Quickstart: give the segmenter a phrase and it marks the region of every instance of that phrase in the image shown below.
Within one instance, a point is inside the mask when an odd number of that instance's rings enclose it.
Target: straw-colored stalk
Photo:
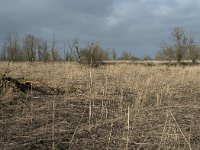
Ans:
[[[55,135],[55,126],[54,128],[55,124],[55,101],[53,98],[52,103],[52,149],[54,150],[55,148],[55,143],[54,139]]]
[[[127,114],[127,135],[126,148],[128,150],[129,140],[129,136],[130,122],[130,107],[128,105]]]

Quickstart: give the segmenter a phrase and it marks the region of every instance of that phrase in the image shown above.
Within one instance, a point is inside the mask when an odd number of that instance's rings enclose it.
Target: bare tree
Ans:
[[[51,44],[51,49],[52,61],[58,61],[60,59],[59,50],[56,48],[57,42],[54,36],[53,37]]]
[[[80,59],[81,57],[80,63],[82,64],[86,64],[91,66],[92,67],[98,67],[102,62],[104,60],[108,57],[108,53],[104,50],[101,47],[99,43],[100,42],[94,42],[96,43],[90,42],[92,43],[88,43],[87,47],[80,49]]]
[[[156,53],[156,59],[161,60],[165,60],[170,61],[175,60],[174,50],[172,46],[169,46],[164,43],[162,43],[160,47],[161,47],[161,50]]]
[[[130,52],[126,51],[122,51],[121,57],[118,59],[123,60],[131,60],[132,56]]]
[[[64,61],[72,61],[73,59],[70,52],[67,50],[66,51],[66,46],[67,42],[64,42]],[[69,45],[69,42],[68,43]]]
[[[3,46],[5,50],[7,53],[7,58],[12,61],[20,61],[20,42],[19,37],[17,33],[8,33],[5,38],[4,40],[4,44]]]
[[[49,46],[48,47],[48,42],[46,41],[41,40],[43,39],[39,39],[38,42],[37,46],[37,50],[38,60],[41,61],[46,62],[50,60],[50,54],[48,50]]]
[[[192,63],[196,63],[198,61],[196,60],[200,58],[200,47],[194,44],[193,44],[189,46],[187,56],[188,59],[192,60]]]
[[[188,45],[192,42],[193,42],[191,38],[190,40],[190,37],[187,36],[185,32],[182,28],[174,28],[171,33],[173,42],[174,42],[175,60],[176,58],[177,63],[180,63],[181,61],[184,57],[186,53]]]
[[[3,47],[1,51],[0,60],[4,61],[7,60],[7,56],[6,49]]]
[[[43,45],[42,54],[42,59],[44,63],[45,61],[45,63],[50,60],[50,55],[48,49],[48,42],[47,41],[43,41]]]
[[[109,60],[109,50],[105,50],[101,49],[100,52],[101,61],[102,60]]]
[[[37,58],[38,56],[38,61],[42,61],[42,57],[43,45],[43,40],[42,39],[38,39],[37,44],[37,56],[38,54]]]
[[[68,41],[68,43],[70,50],[70,55],[73,56],[74,60],[78,61],[80,64],[81,58],[80,51],[79,42],[79,38],[75,37],[74,40],[73,38],[71,42]]]
[[[27,35],[26,35],[23,41],[23,48],[25,52],[27,58],[29,62],[33,62],[36,61],[36,52],[38,41],[38,39],[33,35],[29,34]]]
[[[114,49],[112,49],[111,54],[111,58],[112,60],[116,60],[117,58],[116,50]]]
[[[186,58],[187,52],[189,49],[191,50],[193,46],[192,45],[194,44],[194,40],[192,36],[187,34],[182,28],[174,28],[171,33],[172,45],[168,45],[164,43],[164,44],[161,45],[161,50],[157,52],[156,56],[158,59],[167,60],[176,60],[178,64],[185,58]]]

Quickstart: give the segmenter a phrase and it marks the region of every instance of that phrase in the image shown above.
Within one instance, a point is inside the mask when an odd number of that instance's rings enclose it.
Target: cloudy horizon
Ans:
[[[104,49],[115,48],[120,53],[124,50],[131,52],[134,55],[138,57],[147,56],[153,56],[160,46],[160,43],[164,41],[169,43],[171,30],[176,27],[180,27],[189,32],[193,32],[196,43],[200,43],[200,36],[199,38],[200,31],[199,27],[200,19],[200,14],[199,10],[200,6],[200,1],[196,0],[135,0],[57,0],[0,0],[0,20],[1,18],[0,27],[0,38],[1,44],[7,32],[17,32],[21,38],[22,37],[27,34],[32,34],[50,41],[53,36],[61,43],[72,39],[75,37],[79,37],[81,44],[85,46],[88,42],[95,41],[99,41]]]

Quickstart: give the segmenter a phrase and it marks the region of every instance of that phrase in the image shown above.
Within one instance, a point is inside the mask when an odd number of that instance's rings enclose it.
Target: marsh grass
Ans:
[[[9,85],[6,94],[0,96],[1,102],[1,147],[5,149],[29,149],[33,148],[40,149],[79,149],[81,148],[90,149],[174,149],[178,147],[180,149],[199,149],[200,125],[200,119],[199,115],[200,109],[200,75],[200,66],[189,66],[185,67],[181,66],[149,66],[138,64],[127,63],[105,65],[97,68],[91,68],[73,63],[10,63],[7,75],[15,78],[24,77],[25,79],[44,83],[52,87],[57,87],[62,88],[66,91],[64,95],[42,95],[30,89],[30,94],[24,94]],[[6,62],[0,62],[0,72],[5,72],[7,66]],[[169,130],[171,128],[175,131]]]

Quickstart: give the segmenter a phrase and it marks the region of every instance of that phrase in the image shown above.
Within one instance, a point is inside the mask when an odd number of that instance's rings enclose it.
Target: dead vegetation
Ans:
[[[37,63],[32,64],[26,63],[10,63],[8,68],[7,63],[1,62],[0,69],[2,76],[1,80],[0,111],[0,133],[0,148],[3,149],[139,149],[158,149],[162,150],[175,149],[191,149],[198,150],[200,147],[200,116],[200,88],[200,70],[199,66],[181,67],[183,66],[148,66],[128,64],[109,65],[98,68],[90,68],[72,63],[47,63],[49,64]],[[25,81],[36,81],[40,88],[47,92],[57,89],[65,92],[58,94],[48,94],[35,90],[33,85],[24,92],[8,81],[4,82],[8,77],[19,80],[21,78]]]

